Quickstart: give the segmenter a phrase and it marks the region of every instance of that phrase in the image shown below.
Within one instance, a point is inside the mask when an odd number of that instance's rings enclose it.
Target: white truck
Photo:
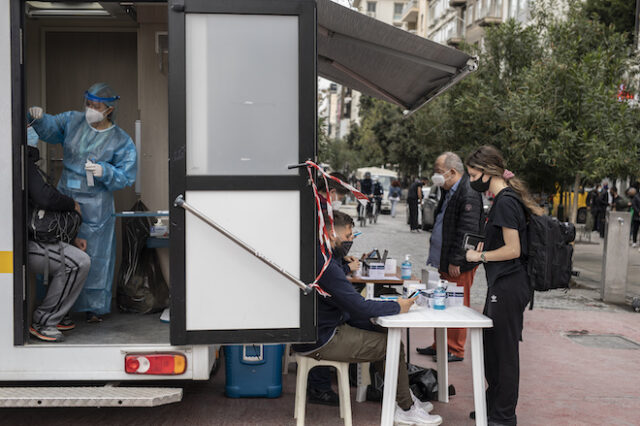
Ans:
[[[316,339],[315,294],[300,290],[315,278],[316,214],[306,169],[287,167],[316,157],[317,75],[396,104],[409,111],[416,110],[475,69],[478,61],[463,53],[394,28],[327,0],[243,0],[225,1],[183,0],[131,2],[60,3],[0,0],[0,198],[0,340],[0,382],[12,382],[12,387],[0,387],[0,406],[98,406],[155,405],[181,400],[181,388],[81,387],[64,387],[65,382],[109,383],[209,379],[219,344],[304,342]],[[36,284],[27,259],[27,194],[25,189],[26,109],[35,104],[51,114],[82,109],[82,93],[96,81],[107,81],[120,95],[117,124],[133,136],[138,147],[138,185],[116,194],[116,211],[127,210],[136,199],[142,199],[151,210],[170,210],[170,237],[168,259],[171,300],[171,325],[160,322],[159,315],[122,314],[115,307],[102,324],[78,322],[62,344],[34,341],[27,333],[36,299]],[[61,147],[40,142],[42,166],[51,177],[59,178],[63,160]],[[55,382],[57,387],[38,387],[44,382]]]

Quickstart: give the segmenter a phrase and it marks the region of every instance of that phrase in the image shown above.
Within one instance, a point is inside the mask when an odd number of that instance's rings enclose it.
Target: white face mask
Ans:
[[[332,201],[331,204],[333,210],[339,210],[342,205],[342,201],[338,200],[334,201]]]
[[[445,182],[445,178],[443,174],[438,173],[434,173],[431,178],[432,181],[435,186],[440,187],[444,186]]]
[[[91,108],[87,107],[86,106],[85,118],[86,116],[86,121],[90,124],[92,124],[100,122],[104,119],[104,114],[101,112]]]

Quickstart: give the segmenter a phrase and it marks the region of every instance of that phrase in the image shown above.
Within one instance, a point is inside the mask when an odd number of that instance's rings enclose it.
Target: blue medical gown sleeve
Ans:
[[[48,143],[55,144],[62,144],[65,139],[65,130],[67,124],[74,112],[72,111],[68,111],[54,116],[49,114],[43,114],[42,118],[34,121],[32,125],[38,134],[40,139]],[[26,114],[29,121],[32,121],[30,114]]]
[[[96,179],[105,185],[109,191],[113,191],[122,189],[135,183],[137,171],[137,154],[135,146],[131,138],[122,132],[123,137],[128,138],[115,152],[112,162],[98,162],[103,168],[103,176]]]

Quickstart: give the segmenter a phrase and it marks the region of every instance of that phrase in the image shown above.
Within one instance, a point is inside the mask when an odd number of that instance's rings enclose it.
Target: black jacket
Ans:
[[[320,287],[329,293],[331,297],[318,296],[317,318],[318,337],[316,343],[292,345],[295,351],[303,353],[312,351],[322,346],[329,341],[337,327],[345,323],[352,321],[356,323],[365,321],[373,317],[392,315],[400,313],[400,305],[392,301],[385,301],[365,300],[354,288],[352,284],[348,281],[339,261],[333,258],[319,281]],[[318,247],[317,264],[317,270],[321,270],[324,260]]]
[[[635,221],[639,221],[640,219],[640,192],[636,194],[632,200],[632,207],[634,211],[633,214],[633,220]]]
[[[466,253],[463,247],[463,241],[465,233],[482,234],[484,217],[482,195],[470,187],[469,176],[465,173],[461,179],[456,190],[449,201],[443,219],[442,238],[442,246],[439,271],[448,273],[449,264],[460,267],[462,273],[473,269],[478,264],[466,262]],[[435,212],[436,218],[441,210],[447,192],[444,191]]]
[[[40,158],[38,149],[30,146],[28,148],[27,170],[28,186],[28,195],[30,207],[52,211],[73,211],[75,208],[75,203],[73,199],[61,193],[55,188],[47,182],[38,167],[36,163]]]

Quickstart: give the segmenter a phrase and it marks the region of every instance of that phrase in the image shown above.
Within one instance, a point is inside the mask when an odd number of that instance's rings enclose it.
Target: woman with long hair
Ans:
[[[485,228],[485,242],[476,249],[467,251],[466,257],[469,262],[483,262],[487,278],[488,290],[483,313],[493,320],[493,328],[484,330],[485,374],[488,385],[487,391],[488,417],[489,425],[517,425],[516,412],[519,383],[519,342],[522,338],[523,314],[531,294],[526,265],[527,248],[526,231],[527,223],[525,205],[530,214],[543,215],[543,209],[537,205],[530,195],[524,182],[506,168],[501,154],[494,146],[482,146],[468,157],[466,163],[472,189],[482,193],[488,191],[496,195]]]

